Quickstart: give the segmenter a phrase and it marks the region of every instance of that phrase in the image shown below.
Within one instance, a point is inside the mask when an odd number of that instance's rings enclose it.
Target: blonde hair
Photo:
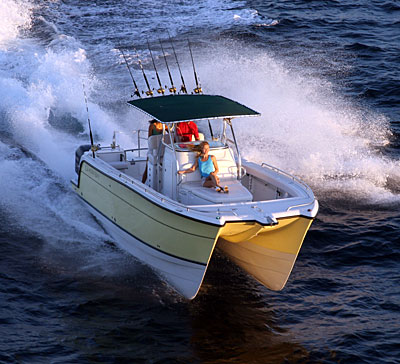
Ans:
[[[209,145],[210,144],[206,141],[202,141],[197,147],[196,150],[197,148],[197,157],[200,157],[201,156],[203,147],[207,145],[208,147]]]

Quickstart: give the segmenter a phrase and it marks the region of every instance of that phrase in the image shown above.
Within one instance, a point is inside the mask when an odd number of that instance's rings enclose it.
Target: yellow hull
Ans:
[[[275,225],[263,225],[256,222],[226,221],[224,225],[218,225],[183,215],[182,208],[180,213],[164,206],[161,198],[158,202],[138,192],[137,187],[127,185],[123,181],[106,173],[84,161],[81,166],[78,184],[72,184],[74,190],[87,204],[120,246],[156,269],[178,291],[186,297],[191,299],[195,297],[201,285],[212,254],[216,245],[223,251],[237,264],[265,286],[273,290],[279,290],[284,287],[291,272],[305,236],[312,222],[311,218],[297,216],[278,219]]]
[[[279,290],[283,289],[291,272],[303,242],[305,236],[312,222],[312,219],[298,216],[288,218],[278,219],[278,224],[271,226],[262,226],[254,222],[250,223],[246,222],[240,223],[227,223],[221,230],[217,246],[222,250],[238,265],[250,274],[261,283],[272,290]]]
[[[220,226],[192,219],[163,207],[146,198],[132,188],[128,187],[120,181],[109,176],[100,170],[84,162],[81,167],[78,185],[72,184],[74,190],[89,206],[95,215],[120,246],[131,253],[152,266],[174,287],[187,298],[194,298],[200,287],[218,237]]]

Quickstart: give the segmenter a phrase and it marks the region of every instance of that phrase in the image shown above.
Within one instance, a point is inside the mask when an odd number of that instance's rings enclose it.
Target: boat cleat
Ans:
[[[276,218],[271,215],[267,214],[263,209],[256,205],[252,206],[252,208],[253,210],[254,208],[254,214],[257,222],[263,225],[274,225],[278,224],[278,222]]]

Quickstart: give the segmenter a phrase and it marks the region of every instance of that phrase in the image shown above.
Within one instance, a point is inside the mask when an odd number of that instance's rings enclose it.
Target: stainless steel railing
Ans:
[[[265,167],[276,172],[285,176],[295,181],[304,186],[307,190],[311,191],[311,188],[304,182],[298,178],[276,167],[270,165],[264,162],[262,164],[261,162],[261,167]]]

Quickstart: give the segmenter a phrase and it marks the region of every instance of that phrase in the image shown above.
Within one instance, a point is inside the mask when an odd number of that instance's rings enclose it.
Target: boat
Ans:
[[[150,266],[179,293],[188,299],[195,298],[201,286],[213,253],[218,249],[257,281],[272,290],[283,289],[290,275],[306,234],[318,211],[318,202],[309,186],[296,177],[265,163],[258,164],[241,157],[232,122],[250,122],[249,118],[260,116],[258,112],[224,96],[200,94],[174,94],[129,100],[128,104],[163,124],[163,134],[147,137],[147,131],[136,130],[137,138],[128,146],[119,146],[115,132],[109,145],[82,145],[76,151],[76,177],[71,181],[72,188],[119,246]],[[214,189],[203,187],[199,171],[178,175],[179,170],[191,167],[197,157],[197,148],[202,139],[208,141],[211,155],[215,156],[218,162],[220,183],[229,188],[229,193],[218,193]],[[177,141],[176,127],[179,122],[194,121],[198,126],[201,140],[185,142]],[[147,179],[143,184],[142,177],[147,167]]]

